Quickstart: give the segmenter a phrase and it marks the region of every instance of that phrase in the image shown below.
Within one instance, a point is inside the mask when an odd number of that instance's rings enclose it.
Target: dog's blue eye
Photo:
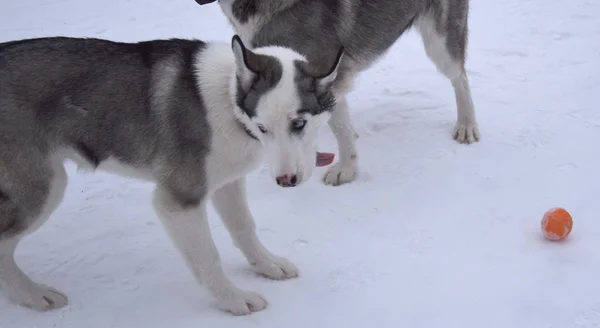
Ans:
[[[294,119],[296,120],[292,120],[291,126],[293,131],[300,131],[305,127],[306,121],[307,120],[301,119]]]

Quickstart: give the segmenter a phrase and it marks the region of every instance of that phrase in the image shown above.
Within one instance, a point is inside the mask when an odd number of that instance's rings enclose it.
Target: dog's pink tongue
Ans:
[[[317,152],[316,159],[316,164],[318,167],[325,166],[326,166],[332,163],[334,159],[335,155],[336,154],[330,153]]]

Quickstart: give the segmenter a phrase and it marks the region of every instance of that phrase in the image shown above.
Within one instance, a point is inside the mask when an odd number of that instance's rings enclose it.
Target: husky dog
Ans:
[[[22,40],[0,44],[0,287],[7,296],[17,303],[40,311],[63,307],[68,299],[56,289],[33,282],[17,265],[14,259],[15,248],[21,239],[41,226],[62,201],[67,182],[64,160],[69,159],[86,168],[104,170],[156,182],[152,203],[163,225],[196,279],[210,291],[220,307],[237,315],[263,310],[268,304],[260,294],[239,289],[225,276],[207,221],[206,204],[211,200],[237,246],[259,273],[273,279],[295,278],[299,272],[291,262],[268,251],[259,240],[245,194],[245,175],[257,166],[265,154],[275,181],[282,187],[296,186],[309,179],[315,165],[316,140],[319,128],[326,123],[335,104],[331,86],[336,75],[341,52],[326,70],[318,73],[303,56],[285,47],[272,46],[248,50],[238,36],[233,36],[231,44],[176,39],[121,43],[101,39],[57,37]],[[327,165],[334,159],[318,158],[316,165]]]
[[[223,11],[246,45],[256,47],[276,45],[290,47],[307,57],[310,62],[326,65],[335,57],[338,49],[343,45],[345,53],[333,86],[336,102],[329,125],[336,138],[339,150],[339,161],[328,170],[323,179],[327,185],[338,185],[354,181],[357,170],[357,153],[355,140],[358,136],[351,124],[346,97],[358,73],[368,68],[389,49],[402,34],[413,25],[417,27],[422,37],[427,55],[435,64],[438,70],[450,80],[455,92],[457,111],[457,120],[453,133],[454,139],[461,143],[472,143],[478,141],[480,137],[465,67],[467,39],[468,0],[218,0]],[[195,0],[200,6],[217,0]]]

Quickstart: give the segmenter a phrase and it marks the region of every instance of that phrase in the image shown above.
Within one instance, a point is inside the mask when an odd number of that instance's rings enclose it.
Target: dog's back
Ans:
[[[194,54],[205,45],[201,41],[169,40],[134,43],[121,43],[104,40],[55,37],[25,40],[0,44],[0,240],[29,226],[27,218],[39,215],[54,185],[53,178],[62,171],[63,150],[75,153],[94,167],[110,157],[134,167],[149,170],[159,151],[164,158],[171,149],[177,149],[177,133],[187,133],[201,141],[204,136],[205,119],[200,109],[202,105],[196,86],[196,78],[191,69]],[[154,94],[162,86],[168,89],[164,95],[168,99],[164,106],[178,109],[163,108],[160,112],[154,110]],[[195,128],[184,131],[191,121]],[[189,122],[180,122],[183,116]]]
[[[0,123],[2,133],[0,139],[18,139],[29,133],[40,137],[41,141],[49,147],[65,143],[71,138],[77,139],[79,132],[94,133],[98,128],[92,129],[84,123],[95,118],[109,119],[114,115],[123,115],[122,110],[133,112],[143,110],[144,89],[148,90],[149,71],[142,66],[142,62],[133,58],[134,52],[129,51],[129,46],[96,39],[43,38],[12,42],[0,46]],[[111,98],[105,96],[99,97],[94,95],[106,95],[103,91],[110,91]],[[125,93],[124,86],[128,88],[126,97],[121,97]]]
[[[332,61],[340,47],[344,46],[346,55],[342,63],[340,74],[353,73],[366,69],[385,53],[405,31],[412,27],[418,20],[425,18],[427,26],[442,35],[449,36],[448,43],[459,61],[463,61],[465,46],[466,20],[468,12],[468,0],[403,0],[399,1],[379,0],[285,0],[222,0],[221,5],[236,28],[236,32],[246,36],[246,42],[251,42],[254,47],[277,45],[290,47],[302,53],[314,64],[326,65]]]
[[[194,53],[205,45],[201,42],[182,40],[164,40],[135,43],[120,43],[104,40],[55,37],[18,41],[0,45],[0,139],[6,147],[26,135],[35,136],[38,147],[52,148],[66,146],[82,150],[89,161],[96,162],[114,155],[133,162],[147,161],[155,146],[147,143],[154,141],[158,133],[157,119],[152,110],[152,96],[155,86],[170,78],[172,85],[185,84],[185,88],[174,88],[176,99],[198,102],[194,76],[190,68]],[[143,143],[145,147],[133,147],[127,143]]]

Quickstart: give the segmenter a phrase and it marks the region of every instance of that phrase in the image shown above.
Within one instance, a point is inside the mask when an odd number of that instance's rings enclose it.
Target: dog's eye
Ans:
[[[259,129],[262,133],[267,133],[267,132],[266,128],[262,125],[258,124],[260,125],[257,125]]]
[[[306,120],[302,119],[293,119],[291,123],[291,127],[293,131],[300,131],[304,128],[306,124]]]

